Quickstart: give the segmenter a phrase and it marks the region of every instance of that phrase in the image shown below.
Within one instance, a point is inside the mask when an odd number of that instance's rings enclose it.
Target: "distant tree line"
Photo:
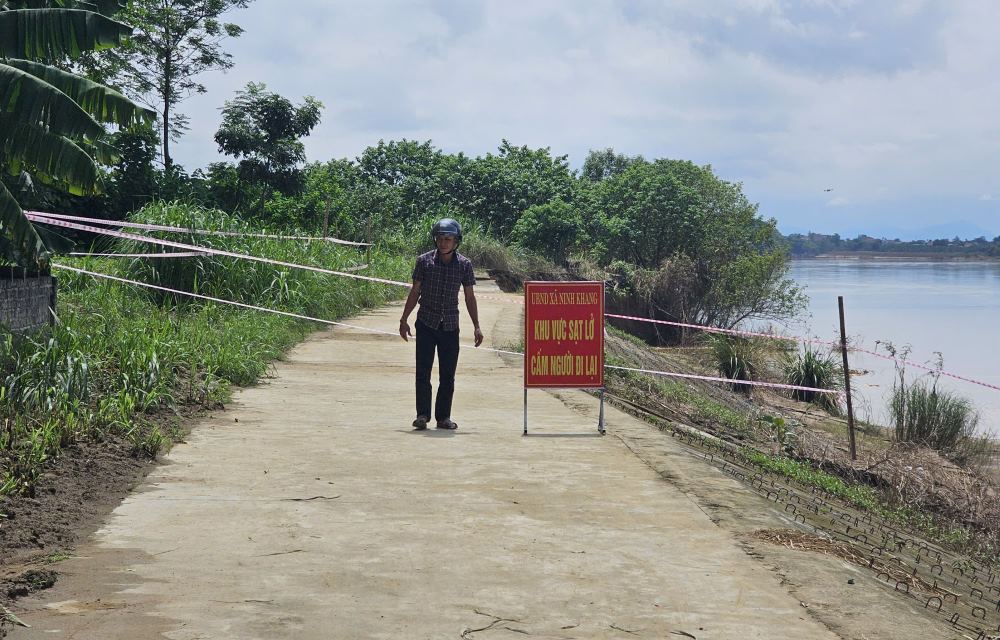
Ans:
[[[354,158],[305,163],[300,140],[319,120],[320,104],[308,98],[298,106],[254,83],[225,104],[223,123],[215,137],[222,151],[236,159],[187,173],[175,163],[168,171],[156,162],[157,136],[152,130],[120,132],[113,136],[121,158],[107,169],[104,194],[78,197],[45,189],[24,194],[26,205],[121,220],[151,201],[174,200],[220,209],[274,228],[294,228],[351,239],[375,239],[425,233],[431,219],[452,216],[483,237],[545,257],[560,268],[582,263],[607,274],[623,312],[729,328],[749,318],[787,318],[801,311],[804,299],[787,274],[788,251],[773,220],[763,219],[738,184],[721,180],[711,169],[685,160],[626,157],[609,149],[590,152],[579,172],[570,169],[567,156],[502,141],[496,152],[476,157],[441,151],[429,141],[380,141]],[[666,343],[682,338],[671,331],[656,331],[644,337]]]
[[[968,256],[981,256],[1000,257],[1000,235],[988,241],[984,236],[969,240],[960,238],[904,241],[897,239],[876,238],[862,234],[852,239],[845,239],[836,234],[807,233],[809,234],[791,234],[783,237],[793,257],[814,257],[819,255],[854,252]]]

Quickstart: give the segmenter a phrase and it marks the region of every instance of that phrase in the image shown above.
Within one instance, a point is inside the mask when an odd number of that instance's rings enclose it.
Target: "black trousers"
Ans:
[[[459,330],[447,331],[432,328],[417,319],[415,323],[416,333],[416,411],[418,416],[431,417],[431,404],[432,394],[431,375],[436,349],[439,363],[439,382],[434,411],[434,419],[439,422],[450,418],[454,391],[455,376],[459,352]]]

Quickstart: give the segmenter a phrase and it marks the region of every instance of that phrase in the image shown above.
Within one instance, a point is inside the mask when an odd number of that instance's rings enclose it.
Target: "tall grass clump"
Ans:
[[[897,377],[890,396],[889,411],[893,423],[895,439],[900,442],[916,444],[929,447],[949,456],[959,462],[972,462],[976,458],[988,453],[989,439],[976,436],[979,415],[971,401],[950,391],[939,388],[938,383],[943,363],[939,355],[934,372],[930,374],[930,380],[925,379],[909,382],[905,379],[905,364],[909,349],[896,350],[892,345],[886,345],[889,352],[896,357]]]
[[[951,392],[939,389],[936,380],[932,383],[920,382],[894,386],[889,406],[897,441],[924,445],[945,453],[952,453],[958,451],[963,442],[975,438],[975,431],[979,418],[978,414],[970,401]]]
[[[238,302],[309,315],[339,313],[357,309],[351,298],[359,294],[371,304],[382,302],[406,290],[364,281],[242,259],[211,255],[206,257],[137,259],[127,262],[124,268],[131,278],[167,287]],[[368,258],[374,263],[358,273],[408,281],[408,263],[413,258],[383,251],[368,252],[322,240],[302,241],[246,236],[225,236],[166,234],[152,234],[165,238],[199,246],[289,263],[341,271],[356,268]],[[134,220],[145,223],[251,234],[264,231],[221,211],[174,203],[156,203],[146,207],[133,216]],[[125,240],[120,246],[122,253],[147,252],[152,245]],[[278,235],[306,235],[298,229],[267,230]],[[153,298],[161,301],[167,294],[157,294]],[[177,302],[184,303],[186,299],[178,295]]]
[[[818,352],[806,344],[801,352],[797,351],[784,362],[784,376],[786,384],[837,391],[843,387],[843,367],[834,354]],[[793,398],[800,401],[813,403],[834,414],[839,414],[839,408],[834,394],[826,394],[813,391],[793,390],[791,394]]]
[[[747,337],[722,334],[708,334],[705,339],[715,365],[721,376],[734,380],[753,381],[758,379],[758,374],[763,370],[764,348],[757,340]],[[733,389],[749,395],[751,389],[751,385],[734,384]]]

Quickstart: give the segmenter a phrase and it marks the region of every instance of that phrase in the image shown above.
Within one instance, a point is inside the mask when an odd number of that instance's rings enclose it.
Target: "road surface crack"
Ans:
[[[614,624],[609,624],[610,628],[627,633],[633,635],[639,635],[637,631],[626,629],[622,627],[617,626]]]
[[[498,625],[507,622],[514,622],[519,623],[523,621],[516,619],[504,618],[487,613],[474,609],[476,614],[494,619],[490,624],[484,627],[474,629],[468,628],[463,630],[460,637],[464,640],[468,640],[472,638],[472,634],[492,629]],[[528,635],[528,633],[524,631],[508,627],[504,627],[505,629]]]

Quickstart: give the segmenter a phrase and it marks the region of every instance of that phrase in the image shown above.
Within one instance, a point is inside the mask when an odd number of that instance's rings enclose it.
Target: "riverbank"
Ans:
[[[879,252],[858,251],[854,252],[841,252],[817,254],[812,256],[802,255],[791,255],[792,260],[832,259],[855,260],[891,260],[899,261],[922,260],[933,262],[1000,262],[1000,256],[992,256],[979,254],[973,255],[949,254],[931,254],[919,252]]]
[[[1000,386],[1000,376],[989,355],[995,340],[995,327],[1000,315],[1000,263],[993,261],[961,261],[817,258],[791,261],[789,275],[805,289],[810,301],[801,323],[780,329],[783,333],[839,341],[838,295],[844,299],[847,334],[852,346],[887,357],[887,343],[898,349],[909,348],[908,362],[932,368],[940,362],[946,372]],[[865,420],[888,425],[887,398],[899,374],[892,360],[859,351],[850,353],[850,367],[867,371],[853,381],[856,409]],[[941,376],[939,386],[968,398],[980,410],[980,432],[1000,432],[1000,393],[988,387]],[[911,366],[903,372],[909,382],[927,375],[927,371]]]

